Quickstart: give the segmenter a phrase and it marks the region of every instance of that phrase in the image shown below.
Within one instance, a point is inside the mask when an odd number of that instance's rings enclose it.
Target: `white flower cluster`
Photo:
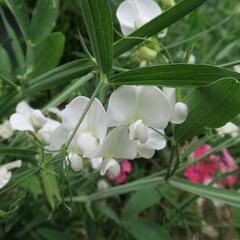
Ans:
[[[119,160],[126,159],[144,158],[148,159],[152,158],[156,150],[163,149],[166,145],[166,140],[164,137],[164,130],[170,122],[177,124],[184,122],[187,116],[187,106],[180,102],[176,103],[176,96],[175,89],[171,88],[163,88],[163,90],[156,87],[146,86],[122,86],[113,92],[109,99],[108,107],[106,112],[99,99],[94,99],[87,113],[72,139],[67,150],[67,157],[73,170],[80,171],[83,165],[83,158],[90,159],[92,167],[99,170],[102,176],[108,171],[115,177],[119,174],[120,169]],[[16,108],[16,112],[11,116],[9,121],[12,129],[22,131],[31,131],[35,133],[38,138],[45,142],[49,149],[57,151],[65,144],[71,135],[90,100],[88,97],[80,96],[70,102],[62,111],[58,110],[54,110],[61,119],[61,122],[45,117],[41,111],[32,108],[24,101],[19,103]]]

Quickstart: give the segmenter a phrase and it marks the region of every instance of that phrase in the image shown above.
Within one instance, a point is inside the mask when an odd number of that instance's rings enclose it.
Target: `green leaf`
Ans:
[[[34,175],[30,177],[26,179],[26,180],[19,184],[19,188],[20,187],[26,190],[31,192],[34,196],[35,198],[40,194],[42,194],[42,190],[41,185],[39,180],[36,175],[35,177]]]
[[[52,87],[55,87],[64,83],[69,82],[74,79],[80,77],[86,73],[94,68],[94,66],[90,60],[88,59],[85,59],[81,60],[76,60],[60,66],[54,69],[49,71],[41,76],[37,77],[30,81],[27,90],[30,94],[33,94],[40,91],[48,89]]]
[[[144,39],[138,39],[141,38],[147,38],[153,35],[158,33],[164,29],[168,27],[179,20],[192,11],[208,0],[183,0],[159,16],[154,19],[135,31],[127,37],[125,37],[117,41],[114,45],[114,56],[118,56],[144,41]]]
[[[27,7],[24,0],[6,0],[6,2],[8,6],[13,14],[19,26],[24,37],[27,42],[28,39],[28,34],[30,25],[29,18],[28,14]]]
[[[235,72],[227,69],[208,65],[177,64],[170,64],[168,65],[161,65],[141,68],[132,70],[117,74],[110,78],[108,82],[118,85],[118,84],[131,85],[152,85],[157,86],[180,87],[199,87],[207,85],[212,83],[221,78],[226,77],[231,77],[240,79],[240,73]]]
[[[31,65],[28,67],[32,68],[32,71],[28,76],[29,79],[39,76],[44,73],[56,67],[59,63],[64,51],[65,38],[63,34],[59,32],[55,33],[50,34],[48,38],[37,46],[32,48],[31,51],[33,52],[31,61]]]
[[[16,73],[18,73],[23,74],[25,69],[25,59],[21,45],[17,36],[16,35],[16,34],[9,23],[8,22],[2,10],[0,8],[0,13],[3,20],[3,23],[4,25],[9,38],[10,38],[10,44],[13,51],[14,57],[15,55],[15,61],[17,66],[17,70]]]
[[[138,191],[131,196],[131,197],[125,205],[123,209],[123,213],[122,214],[123,218],[127,219],[135,216],[142,212],[144,210],[158,203],[159,203],[160,199],[161,199],[161,195],[156,189],[152,188],[147,188]]]
[[[177,141],[183,141],[203,132],[205,128],[217,128],[222,126],[226,123],[230,121],[239,114],[240,110],[240,84],[237,80],[230,78],[223,78],[208,86],[196,89],[190,93],[184,101],[188,106],[189,110],[189,114],[187,120],[182,124],[176,127],[175,132],[175,136]]]
[[[61,200],[60,192],[57,181],[56,176],[51,173],[48,172],[44,170],[42,170],[41,173],[43,184],[47,200],[52,209],[55,209],[55,202]]]
[[[194,194],[210,199],[214,199],[219,200],[229,205],[234,206],[239,208],[240,206],[240,193],[237,192],[232,190],[228,190],[217,188],[212,187],[199,184],[195,184],[190,182],[189,181],[174,177],[170,181],[169,179],[169,184],[174,187],[181,190]]]
[[[96,205],[97,210],[108,218],[113,219],[111,220],[115,221],[118,225],[120,221],[119,217],[115,211],[107,205],[99,203],[99,204]]]
[[[109,1],[105,0],[81,0],[81,4],[83,15],[88,33],[91,43],[93,52],[98,66],[102,71],[102,72],[106,74],[110,72],[112,66],[113,44],[113,24],[112,20],[111,9],[109,5]]]
[[[36,6],[34,10],[30,28],[29,36],[31,41],[31,44],[36,45],[37,45],[46,39],[49,35],[55,26],[59,11],[59,0],[38,0]]]
[[[146,188],[151,188],[159,186],[164,183],[164,177],[156,177],[154,178],[148,178],[139,180],[119,186],[109,188],[100,192],[94,193],[88,196],[76,196],[71,199],[75,202],[79,202],[94,201],[107,198],[110,197],[116,196],[130,192],[135,191]],[[70,201],[70,199],[65,199],[68,201]]]
[[[122,223],[125,229],[137,240],[172,240],[171,236],[169,234],[166,229],[155,222],[151,220],[141,218],[143,219],[138,219],[129,221],[125,221]]]
[[[0,73],[2,72],[7,74],[11,74],[12,70],[12,68],[10,60],[7,52],[0,43]]]
[[[67,231],[61,231],[53,229],[47,228],[39,228],[38,227],[37,232],[42,238],[42,239],[47,240],[57,240],[55,239],[62,240],[75,240],[79,239],[78,237],[66,232]]]

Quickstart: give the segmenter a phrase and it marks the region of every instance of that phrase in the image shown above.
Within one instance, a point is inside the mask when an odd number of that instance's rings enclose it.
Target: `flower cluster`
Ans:
[[[164,130],[170,122],[177,124],[184,122],[187,116],[187,107],[184,103],[176,102],[176,96],[175,89],[169,88],[160,89],[156,87],[144,86],[121,86],[112,93],[109,99],[107,110],[105,110],[101,102],[95,98],[92,103],[79,127],[72,138],[71,137],[81,116],[82,116],[90,100],[89,98],[82,96],[77,97],[70,102],[63,110],[51,109],[51,111],[56,113],[61,120],[57,121],[46,117],[40,110],[31,108],[25,101],[19,103],[16,108],[16,112],[11,116],[9,121],[12,129],[22,131],[31,131],[42,141],[47,145],[47,150],[61,151],[63,145],[70,140],[67,150],[67,159],[68,163],[74,171],[80,171],[83,167],[83,159],[89,159],[93,169],[99,169],[102,176],[107,172],[113,177],[117,177],[122,173],[122,178],[126,177],[127,172],[123,170],[119,163],[124,159],[146,158],[147,159],[152,158],[156,150],[162,150],[166,145],[166,140],[164,134]]]
[[[222,152],[223,156],[221,157],[218,156],[214,154],[210,154],[209,156],[204,158],[200,161],[197,163],[192,165],[192,166],[185,168],[184,173],[184,174],[191,182],[207,184],[213,181],[214,177],[216,177],[218,173],[222,173],[222,174],[230,172],[238,169],[238,167],[235,162],[233,158],[230,154],[226,148]],[[237,175],[232,175],[228,176],[221,180],[217,183],[217,186],[222,187],[228,187],[232,186],[236,183],[238,179]],[[212,149],[210,145],[204,144],[199,147],[193,154],[193,158],[198,158],[203,156],[208,153]]]

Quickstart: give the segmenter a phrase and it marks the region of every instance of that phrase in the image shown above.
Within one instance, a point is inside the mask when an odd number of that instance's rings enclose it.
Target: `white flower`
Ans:
[[[136,157],[137,151],[135,142],[130,140],[129,137],[128,132],[128,128],[124,126],[121,126],[114,128],[110,133],[104,140],[102,144],[96,148],[96,149],[89,153],[89,157],[94,158],[98,157],[102,157],[103,159],[100,169],[100,174],[104,176],[106,172],[109,171],[113,177],[117,177],[119,175],[120,171],[120,166],[118,160],[121,159],[133,159]]]
[[[79,156],[88,157],[88,153],[92,151],[95,148],[102,142],[106,135],[107,131],[107,119],[105,110],[99,100],[95,99],[92,104],[80,126],[71,143],[69,147],[69,159],[74,158],[72,161],[76,161],[76,154]],[[87,105],[89,101],[89,98],[80,96],[76,98],[70,103],[66,107],[61,113],[62,123],[53,133],[50,138],[50,147],[58,149],[65,143],[71,133],[74,129],[79,119]],[[102,159],[97,158],[91,159],[91,161],[93,168],[99,168]]]
[[[38,131],[37,136],[41,139],[47,143],[49,143],[49,140],[51,135],[56,128],[60,126],[60,123],[54,120],[47,118],[46,117],[46,122],[40,130]]]
[[[240,73],[240,65],[236,65],[233,67],[235,69],[233,70],[239,73]]]
[[[10,118],[10,122],[12,129],[18,130],[21,131],[33,131],[33,132],[37,129],[41,128],[46,122],[46,118],[40,110],[31,108],[25,101],[21,101],[16,107],[16,113],[12,114]]]
[[[124,0],[120,5],[117,10],[117,17],[120,23],[121,29],[124,35],[127,35],[131,33],[140,27],[153,19],[162,13],[162,11],[158,4],[152,0]]]
[[[129,125],[129,136],[130,140],[134,140],[137,145],[138,149],[138,155],[146,158],[150,158],[155,153],[154,149],[159,150],[165,147],[166,141],[162,136],[151,129],[152,128],[158,129],[159,131],[164,129],[167,125],[170,119],[170,107],[168,102],[165,96],[161,90],[157,87],[141,86],[122,86],[115,90],[110,97],[107,112],[109,120],[109,126],[114,126]]]
[[[22,161],[20,160],[18,160],[16,161],[2,165],[1,167],[0,165],[0,189],[2,188],[9,182],[12,175],[11,171],[9,171],[15,168],[18,168],[22,166]]]
[[[165,95],[168,100],[170,107],[171,114],[170,119],[171,122],[175,124],[179,124],[183,123],[186,119],[188,114],[188,109],[187,105],[181,102],[176,103],[176,89],[173,88],[163,87],[163,91]]]
[[[108,188],[109,188],[109,184],[105,181],[107,180],[102,180],[104,179],[100,180],[97,182],[97,189],[100,191],[104,190]]]
[[[4,139],[6,139],[12,136],[13,134],[13,129],[12,129],[9,121],[7,120],[6,119],[3,123],[3,124],[0,125],[0,137]]]
[[[228,134],[232,136],[233,137],[237,137],[239,133],[238,134],[239,129],[238,126],[231,122],[226,123],[224,126],[223,126],[219,128],[216,129],[217,133],[220,135],[225,136],[223,135]]]

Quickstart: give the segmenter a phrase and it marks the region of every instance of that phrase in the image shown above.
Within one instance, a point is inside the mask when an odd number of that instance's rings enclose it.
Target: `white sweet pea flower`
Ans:
[[[162,13],[162,11],[158,4],[155,1],[151,0],[124,0],[120,5],[117,10],[116,14],[119,21],[123,35],[127,35],[131,33],[137,29],[153,19]]]
[[[137,150],[135,142],[130,140],[129,137],[128,132],[128,128],[124,126],[120,126],[113,129],[108,136],[104,139],[103,143],[91,152],[89,153],[89,157],[94,158],[98,157],[102,157],[103,159],[100,169],[100,173],[101,175],[105,175],[107,171],[114,177],[118,176],[120,172],[120,166],[118,160],[121,159],[132,159],[136,158]]]
[[[134,140],[137,145],[138,149],[138,155],[145,158],[151,158],[156,150],[159,150],[165,147],[166,143],[165,139],[159,134],[152,130],[151,128],[154,128],[160,131],[166,127],[170,119],[170,107],[168,102],[165,96],[161,90],[157,87],[139,86],[122,86],[115,90],[110,97],[107,111],[109,120],[109,126],[114,126],[129,125],[129,136],[130,140]]]
[[[171,122],[175,124],[180,124],[184,122],[187,118],[188,113],[188,109],[187,105],[181,102],[176,103],[176,89],[174,88],[163,87],[163,91],[165,95],[168,100],[170,107],[171,114],[170,119]]]
[[[233,70],[239,73],[240,73],[240,65],[236,65],[233,67],[235,69]]]
[[[54,131],[56,128],[60,126],[60,123],[54,120],[47,118],[46,117],[46,122],[43,126],[37,133],[37,135],[39,138],[47,143],[49,143],[49,140],[51,135]]]
[[[231,122],[226,123],[224,126],[221,127],[216,129],[217,133],[222,136],[226,135],[227,134],[231,135],[233,137],[237,137],[239,134],[239,130],[238,126]]]
[[[3,124],[0,125],[0,137],[4,139],[7,139],[13,135],[13,129],[12,129],[9,121],[7,120],[6,119],[3,123]]]
[[[19,160],[5,164],[1,166],[0,167],[0,189],[2,188],[10,181],[12,174],[10,170],[15,169],[13,168],[18,168],[22,166],[22,161],[20,160]]]
[[[107,119],[105,110],[99,100],[95,99],[92,104],[73,139],[70,145],[69,150],[69,159],[71,163],[71,156],[75,161],[76,157],[75,155],[86,157],[88,157],[88,153],[92,151],[95,148],[102,142],[106,135],[107,131]],[[61,113],[62,122],[61,126],[56,129],[50,138],[50,147],[56,148],[60,148],[67,140],[69,136],[74,129],[77,123],[85,108],[90,100],[89,98],[80,96],[76,98],[70,103],[66,107]],[[101,163],[102,159],[98,157],[94,157],[91,162],[93,168],[99,168]]]
[[[12,114],[10,118],[10,122],[12,129],[18,130],[21,131],[33,131],[33,132],[37,129],[41,128],[46,122],[46,118],[40,110],[31,108],[25,101],[21,101],[16,107],[16,113]]]

